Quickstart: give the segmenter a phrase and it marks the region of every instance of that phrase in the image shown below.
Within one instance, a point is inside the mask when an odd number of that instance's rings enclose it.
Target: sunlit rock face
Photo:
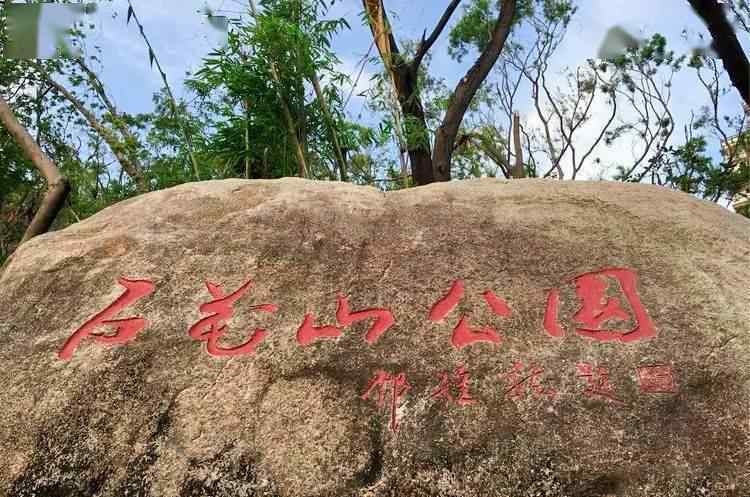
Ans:
[[[189,184],[127,200],[65,230],[33,239],[18,250],[0,277],[0,451],[0,496],[473,496],[666,497],[750,495],[750,222],[720,207],[656,187],[621,183],[481,180],[448,183],[389,193],[345,184],[288,179],[276,181],[232,180]]]

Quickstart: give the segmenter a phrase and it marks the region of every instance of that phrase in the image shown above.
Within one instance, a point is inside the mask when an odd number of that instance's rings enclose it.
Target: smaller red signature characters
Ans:
[[[155,287],[152,282],[145,280],[132,280],[120,277],[117,282],[126,289],[113,303],[90,319],[70,336],[58,353],[58,357],[63,360],[69,360],[83,339],[90,336],[98,342],[109,345],[124,344],[134,339],[139,332],[149,323],[145,319],[136,317],[121,319],[111,319],[122,310],[138,300],[153,293]],[[103,325],[112,326],[117,330],[112,335],[106,335],[94,333],[95,328]]]
[[[468,345],[480,342],[498,344],[502,343],[502,338],[494,328],[486,326],[480,329],[471,328],[468,317],[462,315],[453,331],[451,342],[454,348],[460,349]],[[447,294],[434,305],[428,317],[430,321],[436,322],[441,321],[454,310],[464,295],[464,284],[462,280],[456,280]],[[488,290],[483,295],[487,303],[495,314],[502,317],[510,317],[513,313],[506,303],[492,292]]]
[[[678,390],[674,378],[672,367],[665,365],[652,365],[638,368],[638,378],[641,392],[646,393],[676,393]]]
[[[380,308],[351,312],[347,297],[339,295],[336,316],[339,326],[346,327],[363,320],[375,319],[365,336],[365,340],[369,345],[377,342],[384,333],[396,323],[393,313],[389,310]],[[320,339],[335,338],[342,336],[342,329],[332,326],[314,326],[314,314],[306,314],[302,323],[297,332],[297,340],[300,345],[306,346]]]
[[[382,408],[384,404],[387,392],[390,386],[390,430],[394,432],[398,430],[397,413],[397,409],[402,399],[411,387],[406,378],[405,373],[399,373],[394,375],[381,370],[377,372],[373,378],[369,382],[365,392],[360,396],[364,400],[368,400],[373,391],[377,390],[378,395],[376,402],[377,408]]]
[[[601,367],[595,367],[589,363],[580,363],[576,365],[578,377],[586,379],[587,386],[583,393],[589,398],[600,397],[616,403],[623,403],[615,394],[614,388],[609,382],[609,373],[608,369]]]
[[[532,367],[527,368],[522,362],[516,362],[510,371],[498,375],[505,383],[504,394],[506,398],[517,399],[525,399],[530,392],[534,397],[539,398],[545,397],[551,400],[555,398],[557,394],[555,389],[543,386],[541,380],[541,376],[544,372],[544,368]]]
[[[448,403],[455,403],[462,406],[473,404],[477,401],[471,397],[469,390],[469,384],[471,377],[470,373],[462,366],[458,366],[453,373],[452,379],[450,372],[446,371],[438,375],[440,379],[440,383],[436,389],[431,393],[431,398],[436,399],[444,399]],[[452,388],[457,389],[457,396],[452,392]]]
[[[215,300],[202,304],[199,309],[203,313],[211,313],[211,315],[201,319],[189,329],[188,335],[195,340],[207,342],[207,353],[214,356],[233,356],[245,354],[253,354],[258,346],[267,336],[267,330],[256,328],[246,342],[238,346],[227,348],[221,346],[217,343],[224,336],[228,329],[226,322],[233,316],[235,303],[248,292],[253,282],[249,280],[233,293],[225,296],[220,285],[208,282],[206,284],[208,291]],[[252,310],[269,313],[276,313],[279,307],[274,304],[251,305]]]

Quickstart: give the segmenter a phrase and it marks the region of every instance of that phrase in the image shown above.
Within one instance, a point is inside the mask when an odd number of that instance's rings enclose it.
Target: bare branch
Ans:
[[[115,133],[101,122],[95,114],[88,109],[82,101],[61,84],[54,80],[51,75],[39,65],[35,63],[35,67],[49,85],[50,85],[70,103],[76,111],[82,115],[93,129],[102,137],[118,160],[125,171],[134,181],[139,192],[143,193],[149,190],[147,182],[144,175],[143,169],[138,162],[137,158],[132,158],[123,152],[124,147],[122,143]]]
[[[411,64],[415,70],[419,68],[423,59],[443,31],[455,11],[462,0],[452,0],[441,17],[438,23],[430,35],[426,40],[423,33],[422,39],[417,49],[416,54]]]

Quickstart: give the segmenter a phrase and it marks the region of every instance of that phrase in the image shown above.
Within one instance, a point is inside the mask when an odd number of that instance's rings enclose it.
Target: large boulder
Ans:
[[[750,222],[718,206],[656,187],[621,183],[473,180],[387,193],[347,184],[286,179],[277,181],[226,180],[188,184],[123,201],[72,227],[33,239],[20,248],[0,276],[0,454],[0,496],[473,496],[668,497],[750,495]]]

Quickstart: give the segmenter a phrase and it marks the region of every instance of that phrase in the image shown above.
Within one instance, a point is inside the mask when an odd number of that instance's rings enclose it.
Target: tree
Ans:
[[[80,85],[84,79],[76,75],[74,68],[80,68],[85,74],[85,80],[88,85],[87,90],[92,91],[100,99],[105,115],[101,118],[84,102],[83,98],[76,95],[73,90],[69,90],[63,83],[58,82],[50,72],[44,68],[42,64],[34,63],[32,67],[36,70],[44,81],[53,88],[56,93],[69,102],[70,106],[84,118],[93,130],[97,132],[117,158],[122,167],[133,180],[139,193],[144,193],[150,190],[146,177],[145,170],[139,158],[140,146],[139,140],[130,129],[126,121],[126,117],[120,114],[106,92],[97,75],[88,67],[83,58],[72,61],[55,62],[55,69]]]
[[[713,39],[712,47],[720,58],[734,86],[746,104],[750,105],[750,63],[730,22],[726,15],[724,3],[717,0],[687,0],[695,12],[704,22]],[[748,14],[748,5],[744,0],[737,2],[730,0],[731,10],[740,19],[741,25],[748,26],[741,23],[748,19],[742,16]]]
[[[331,38],[348,24],[342,19],[322,20],[328,5],[318,0],[264,0],[248,21],[241,21],[229,35],[227,46],[210,54],[204,61],[203,67],[187,83],[215,113],[215,132],[208,145],[218,156],[240,168],[238,172],[246,177],[277,177],[290,175],[290,157],[295,161],[297,174],[314,178],[347,179],[347,153],[359,146],[351,141],[357,134],[346,133],[349,125],[344,118],[342,98],[337,88],[348,79],[336,70],[338,60],[330,47]],[[307,84],[313,89],[311,96],[307,89]]]
[[[608,85],[616,98],[624,100],[627,107],[635,116],[634,120],[620,121],[615,129],[607,133],[606,140],[610,142],[628,133],[638,138],[634,147],[635,155],[630,163],[619,165],[616,180],[638,182],[649,176],[655,184],[657,167],[667,149],[675,130],[675,120],[671,109],[672,83],[675,74],[681,70],[684,65],[686,57],[677,55],[667,48],[667,41],[662,35],[656,34],[637,48],[630,48],[625,53],[600,64],[598,78],[604,84]]]
[[[404,118],[408,151],[415,185],[423,185],[436,181],[449,181],[451,174],[450,165],[461,123],[471,103],[502,51],[515,19],[516,9],[516,0],[503,0],[499,15],[492,29],[491,39],[474,64],[460,81],[453,92],[441,123],[436,132],[434,144],[432,148],[418,85],[419,70],[425,57],[441,34],[459,5],[460,0],[451,0],[429,37],[426,30],[412,57],[408,58],[402,53],[391,30],[382,0],[363,0],[364,9],[376,45],[384,65],[392,81]]]
[[[576,179],[583,167],[591,160],[613,125],[618,111],[617,100],[609,84],[599,81],[597,75],[598,67],[591,61],[577,68],[563,70],[564,85],[555,84],[551,67],[559,55],[557,51],[577,10],[573,2],[565,0],[545,0],[524,5],[524,15],[531,33],[522,33],[524,42],[512,38],[508,43],[489,80],[479,109],[470,115],[462,135],[462,149],[465,153],[470,146],[476,147],[481,157],[493,163],[506,178],[530,176]],[[488,41],[488,23],[496,14],[493,4],[485,0],[473,0],[464,16],[451,32],[450,54],[459,61],[471,47],[481,50]],[[597,129],[590,126],[597,99],[603,99],[610,108],[603,123]],[[526,125],[522,125],[518,112],[528,93],[532,102]],[[579,139],[585,132],[596,137],[587,144]],[[537,124],[529,124],[532,118]]]
[[[36,236],[47,232],[62,208],[70,189],[70,185],[66,178],[62,175],[57,167],[41,149],[23,125],[18,122],[5,99],[0,94],[0,121],[20,146],[34,165],[44,177],[47,183],[47,192],[41,205],[37,210],[20,243],[24,242]]]

